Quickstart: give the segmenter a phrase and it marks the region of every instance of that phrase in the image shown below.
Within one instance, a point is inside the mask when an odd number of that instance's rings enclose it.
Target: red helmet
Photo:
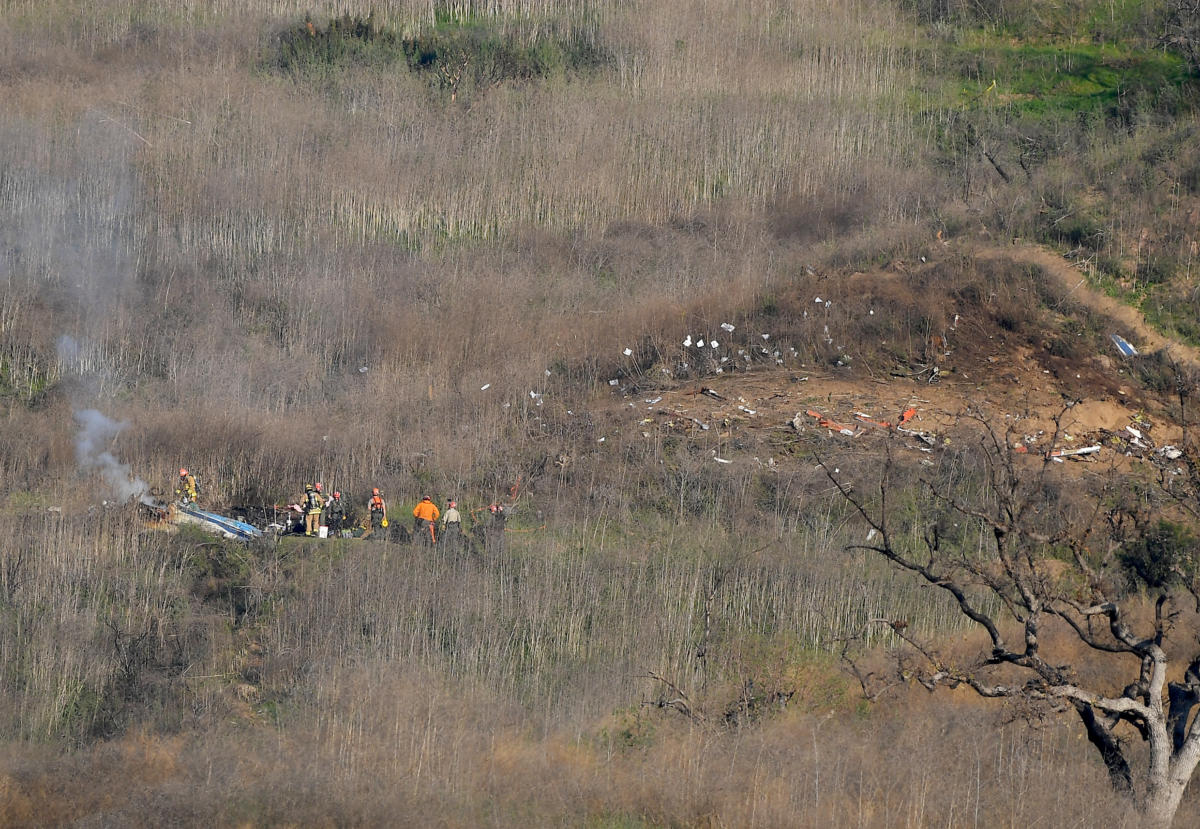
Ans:
[[[339,492],[335,490],[333,494],[334,499],[335,498],[340,498],[341,496],[340,490]]]
[[[380,490],[377,488],[373,488],[372,494],[376,496],[380,494]]]
[[[320,482],[316,482],[314,487],[317,492],[318,490],[318,492],[322,491],[322,485]]]
[[[453,500],[449,500],[448,503],[450,508],[455,508],[457,503]]]
[[[185,468],[180,468],[179,473],[180,477],[186,477],[188,474],[188,470]]]

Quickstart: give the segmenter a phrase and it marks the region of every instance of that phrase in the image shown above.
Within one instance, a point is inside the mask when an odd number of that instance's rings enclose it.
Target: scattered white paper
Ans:
[[[728,323],[722,323],[720,327],[728,333],[732,333],[736,327]]]
[[[491,384],[487,383],[482,386],[480,390],[485,391],[490,388]]]
[[[633,352],[630,348],[625,348],[623,351],[624,356],[631,356]]]

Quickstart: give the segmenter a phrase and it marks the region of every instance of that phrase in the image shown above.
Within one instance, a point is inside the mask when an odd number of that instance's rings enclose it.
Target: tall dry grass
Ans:
[[[510,441],[525,422],[508,417],[533,391],[563,394],[585,376],[589,389],[603,383],[624,344],[661,343],[697,316],[707,323],[790,275],[796,266],[763,211],[797,212],[797,204],[855,201],[886,185],[875,171],[899,165],[913,137],[899,103],[910,69],[903,49],[876,35],[896,23],[884,7],[822,4],[782,10],[763,4],[487,5],[484,14],[526,13],[589,21],[616,62],[596,75],[503,86],[454,105],[437,98],[421,81],[392,72],[349,68],[328,78],[278,76],[259,63],[287,9],[201,4],[173,13],[116,3],[12,6],[3,55],[13,79],[0,190],[6,208],[2,358],[27,402],[79,374],[76,396],[100,399],[116,413],[151,422],[153,406],[188,411],[195,423],[254,422],[263,442],[321,456],[334,441],[340,465],[314,474],[362,480],[396,473],[423,452],[458,468]],[[184,428],[167,447],[136,459],[155,476],[186,459],[235,498],[243,477],[216,456],[241,427],[230,427],[206,446]],[[431,6],[395,4],[379,10],[388,20],[421,23]],[[54,347],[64,333],[79,345],[69,362]],[[835,226],[804,219],[821,237]]]
[[[895,247],[932,198],[914,160],[925,141],[903,109],[913,73],[905,28],[887,3],[497,3],[443,4],[451,13],[555,18],[586,29],[613,59],[602,71],[474,91],[453,103],[400,71],[366,67],[287,77],[268,68],[273,31],[341,8],[216,1],[176,5],[8,2],[0,32],[0,70],[6,86],[0,141],[0,510],[18,526],[0,561],[0,735],[15,742],[0,779],[5,814],[136,823],[150,812],[180,822],[529,823],[807,825],[987,824],[1022,786],[1055,816],[1082,804],[1048,801],[1073,752],[1057,736],[1031,751],[1010,741],[946,753],[931,732],[854,718],[845,679],[828,671],[828,652],[869,619],[902,612],[918,631],[960,630],[953,612],[868,559],[842,553],[851,538],[845,512],[812,474],[717,468],[710,457],[732,441],[714,432],[692,442],[616,428],[603,412],[610,377],[636,383],[677,354],[680,334],[755,317],[758,302],[808,283],[808,265],[888,222]],[[240,548],[147,532],[129,512],[98,508],[99,482],[75,472],[72,410],[90,404],[131,423],[111,447],[143,478],[165,488],[181,464],[195,471],[210,505],[281,504],[314,478],[341,489],[356,508],[380,484],[399,515],[427,491],[480,504],[523,488],[505,558],[428,556],[404,546]],[[750,689],[801,689],[795,706],[764,730],[747,726]],[[820,329],[783,302],[797,363],[829,358]],[[408,32],[430,24],[434,3],[375,3],[380,20]],[[933,310],[905,295],[903,320],[880,336],[922,343]],[[683,726],[649,671],[684,688],[706,723]],[[853,343],[854,313],[831,318]],[[879,242],[857,242],[856,258],[879,253]],[[1010,790],[980,782],[997,772]]]
[[[912,701],[906,713],[937,714],[941,727],[914,726],[902,710],[881,708],[853,720],[816,713],[787,716],[770,729],[712,732],[651,712],[611,719],[612,738],[600,740],[567,732],[533,735],[486,691],[465,694],[414,671],[369,695],[347,683],[331,688],[325,700],[332,715],[320,730],[266,736],[225,731],[188,740],[139,734],[76,756],[49,759],[26,747],[6,755],[0,770],[4,802],[16,822],[100,820],[141,827],[166,819],[177,825],[269,823],[472,826],[562,825],[633,826],[679,825],[920,827],[933,825],[982,826],[1050,821],[1064,825],[1136,826],[1117,801],[1081,784],[1074,736],[1055,727],[1033,732],[958,702]],[[1102,786],[1102,769],[1088,768],[1083,781]],[[632,728],[630,743],[617,734],[622,723]],[[67,777],[75,784],[65,789],[56,782]]]

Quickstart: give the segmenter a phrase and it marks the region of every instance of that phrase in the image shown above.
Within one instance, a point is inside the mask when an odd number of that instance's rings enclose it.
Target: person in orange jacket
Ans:
[[[413,510],[414,522],[414,535],[424,543],[436,544],[435,524],[440,515],[440,511],[429,496],[425,496]]]

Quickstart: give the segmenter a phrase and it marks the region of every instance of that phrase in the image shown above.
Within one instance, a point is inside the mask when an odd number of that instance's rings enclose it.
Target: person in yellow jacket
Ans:
[[[320,491],[320,483],[315,486],[310,484],[305,486],[305,495],[301,505],[305,514],[305,536],[313,536],[317,534],[320,524],[321,515],[324,504],[324,499]]]
[[[414,536],[423,543],[436,544],[435,524],[440,515],[440,511],[429,496],[425,496],[413,510],[414,522]]]
[[[196,503],[198,496],[198,487],[196,479],[186,468],[179,469],[179,478],[175,492],[178,497],[179,503],[184,505]]]

